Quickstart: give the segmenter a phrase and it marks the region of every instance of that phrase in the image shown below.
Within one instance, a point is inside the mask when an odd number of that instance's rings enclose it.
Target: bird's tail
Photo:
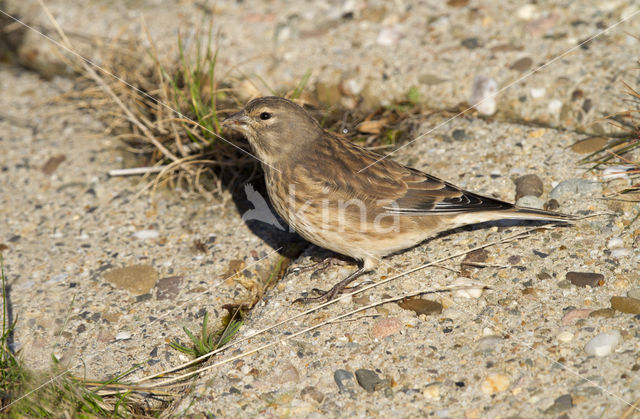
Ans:
[[[490,221],[509,220],[523,220],[555,222],[572,224],[576,220],[575,216],[560,213],[529,208],[518,207],[514,205],[506,208],[490,211],[466,212],[453,219],[452,225],[457,226],[479,223]]]
[[[576,216],[561,213],[536,209],[515,206],[512,208],[495,214],[501,219],[518,219],[525,220],[529,219],[532,220],[551,221],[571,223],[576,220]]]

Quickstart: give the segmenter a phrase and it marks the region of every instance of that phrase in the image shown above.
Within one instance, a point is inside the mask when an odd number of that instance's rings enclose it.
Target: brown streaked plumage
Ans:
[[[321,297],[332,299],[349,283],[362,274],[374,268],[382,257],[413,246],[442,231],[469,224],[502,219],[527,219],[553,221],[568,221],[571,217],[556,213],[516,207],[512,204],[466,191],[421,171],[404,166],[390,159],[381,160],[360,173],[358,171],[376,161],[381,157],[325,130],[301,107],[288,100],[277,97],[264,97],[250,101],[243,110],[227,118],[223,124],[244,134],[263,165],[268,193],[275,209],[285,221],[307,240],[319,246],[353,258],[363,263],[362,267],[339,283]]]

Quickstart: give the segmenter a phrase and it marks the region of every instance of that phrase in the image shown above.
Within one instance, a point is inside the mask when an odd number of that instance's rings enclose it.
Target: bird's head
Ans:
[[[262,97],[249,102],[243,110],[228,117],[221,125],[242,133],[247,138],[258,158],[270,165],[276,164],[283,159],[291,159],[304,150],[318,138],[322,136],[323,130],[315,120],[301,107],[286,99],[278,97]]]

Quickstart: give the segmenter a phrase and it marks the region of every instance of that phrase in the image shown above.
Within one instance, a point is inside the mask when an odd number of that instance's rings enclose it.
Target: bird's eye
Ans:
[[[260,113],[260,119],[265,120],[267,120],[271,118],[271,113],[267,112],[264,112]]]

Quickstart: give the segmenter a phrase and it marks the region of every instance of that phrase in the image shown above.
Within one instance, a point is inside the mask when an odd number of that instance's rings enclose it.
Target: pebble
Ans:
[[[52,157],[48,159],[44,165],[42,166],[40,170],[45,174],[50,175],[54,173],[61,163],[65,161],[66,160],[66,156],[64,154],[60,154]]]
[[[566,411],[573,407],[573,399],[571,394],[564,394],[556,399],[552,405],[544,411],[548,415],[556,415]]]
[[[415,298],[403,300],[397,304],[404,309],[414,311],[418,315],[427,315],[437,313],[441,313],[443,309],[442,305],[438,302],[424,299]]]
[[[631,298],[640,300],[640,288],[633,288],[627,292],[627,296]]]
[[[573,309],[564,315],[561,320],[562,325],[569,325],[573,324],[577,320],[587,318],[592,311],[593,310],[587,309]]]
[[[521,7],[517,10],[516,14],[520,19],[525,20],[530,20],[537,16],[538,14],[537,10],[537,6],[533,4],[526,4]]]
[[[125,340],[126,340],[130,339],[132,335],[131,332],[125,331],[118,333],[115,338],[116,341]]]
[[[472,89],[472,93],[469,100],[470,104],[481,114],[487,115],[491,115],[495,113],[497,107],[495,99],[495,96],[498,90],[498,84],[494,79],[482,75],[478,75],[473,79]]]
[[[64,273],[63,273],[56,275],[46,282],[48,284],[54,284],[60,282],[62,282],[68,278],[68,274]]]
[[[624,244],[622,238],[618,237],[613,237],[607,241],[607,248],[610,249],[620,248],[623,247]]]
[[[148,293],[155,285],[158,280],[158,272],[150,265],[134,265],[126,267],[111,270],[104,273],[104,279],[118,288],[124,289],[136,296]]]
[[[485,263],[488,258],[488,251],[485,249],[480,249],[472,251],[466,254],[460,265],[472,265],[476,263]]]
[[[141,230],[134,233],[133,232],[133,237],[140,240],[146,240],[155,239],[159,237],[159,232],[156,230]]]
[[[465,47],[471,50],[478,48],[480,44],[479,40],[475,37],[470,37],[472,38],[467,38],[461,41],[461,44]]]
[[[349,371],[343,369],[339,369],[334,372],[334,379],[338,387],[340,393],[353,393],[355,389],[355,378],[353,374]]]
[[[504,374],[496,373],[497,374],[492,374],[486,377],[484,381],[481,385],[481,389],[483,393],[487,394],[491,394],[504,391],[509,387],[510,383],[509,377]]]
[[[590,137],[586,139],[577,142],[570,147],[572,151],[578,154],[590,154],[600,150],[607,145],[608,141],[606,137],[599,136],[595,137]]]
[[[402,323],[399,319],[395,318],[384,318],[376,321],[372,327],[372,334],[375,339],[383,339],[400,331],[402,327]]]
[[[384,384],[386,380],[381,379],[376,373],[375,371],[364,369],[358,369],[355,373],[356,378],[359,385],[368,392],[372,393],[380,388]]]
[[[611,251],[611,256],[617,259],[630,256],[633,253],[632,249],[628,248],[617,248]]]
[[[579,287],[583,287],[583,288],[588,286],[594,288],[604,284],[604,275],[598,273],[588,272],[566,272],[566,279],[572,284]]]
[[[531,96],[535,99],[543,97],[546,93],[546,89],[544,88],[532,88],[530,91]]]
[[[156,298],[159,300],[173,299],[177,297],[182,286],[183,278],[182,276],[173,276],[169,277],[161,278],[155,285],[157,292]]]
[[[448,79],[444,79],[440,77],[437,75],[431,73],[427,73],[419,76],[418,80],[421,84],[429,86],[434,85],[440,84],[446,81],[448,81]]]
[[[524,196],[531,196],[540,197],[543,193],[544,189],[542,180],[538,176],[534,174],[528,174],[523,176],[519,177],[514,181],[516,188],[516,200]]]
[[[477,299],[481,297],[483,293],[484,287],[475,283],[467,278],[460,278],[456,280],[450,285],[457,286],[461,287],[452,291],[452,296],[455,297],[464,298]]]
[[[316,401],[314,402],[320,403],[323,401],[324,397],[324,393],[323,393],[315,387],[313,386],[307,386],[302,390],[300,394],[302,399]]]
[[[439,400],[441,397],[441,392],[442,384],[439,382],[435,382],[427,385],[427,386],[423,391],[423,396],[428,399],[433,400]]]
[[[541,199],[535,196],[529,195],[525,195],[527,196],[523,196],[516,201],[516,205],[520,207],[538,209],[544,209],[545,204],[544,200]]]
[[[387,46],[392,46],[398,43],[403,36],[399,29],[396,25],[392,27],[383,27],[379,32],[376,39],[376,43],[380,45]]]
[[[554,211],[559,209],[561,207],[560,206],[559,202],[555,199],[549,199],[544,205],[544,209],[550,211]]]
[[[554,99],[549,102],[547,108],[549,114],[554,115],[558,114],[561,109],[563,104],[562,101],[558,100],[559,99]]]
[[[629,297],[617,296],[613,296],[610,300],[611,308],[620,312],[634,314],[640,314],[640,299],[633,298]]]
[[[479,340],[477,345],[478,349],[482,352],[489,353],[494,351],[499,348],[503,341],[502,337],[498,335],[488,335],[490,336],[485,336],[480,339]]]
[[[550,199],[555,199],[559,201],[576,196],[593,195],[601,192],[602,188],[601,184],[583,179],[573,178],[560,182],[549,194]]]
[[[587,354],[596,356],[603,357],[611,353],[619,343],[621,338],[620,332],[616,330],[609,332],[604,332],[597,335],[593,338],[586,344],[584,349]]]
[[[466,139],[467,135],[465,130],[463,129],[456,129],[452,131],[452,136],[454,140],[459,141]]]
[[[272,381],[277,384],[283,384],[291,382],[298,382],[300,378],[299,374],[296,368],[289,362],[287,361],[280,365],[278,369],[273,372]]]
[[[592,311],[589,315],[589,317],[596,318],[612,318],[615,314],[615,310],[611,308],[602,308],[604,309],[600,309]]]
[[[574,334],[568,331],[564,331],[560,333],[557,336],[558,341],[562,342],[563,343],[567,343],[573,340]]]
[[[523,72],[529,69],[533,63],[533,60],[529,57],[523,57],[514,62],[510,67],[510,69],[517,70],[515,71]]]

